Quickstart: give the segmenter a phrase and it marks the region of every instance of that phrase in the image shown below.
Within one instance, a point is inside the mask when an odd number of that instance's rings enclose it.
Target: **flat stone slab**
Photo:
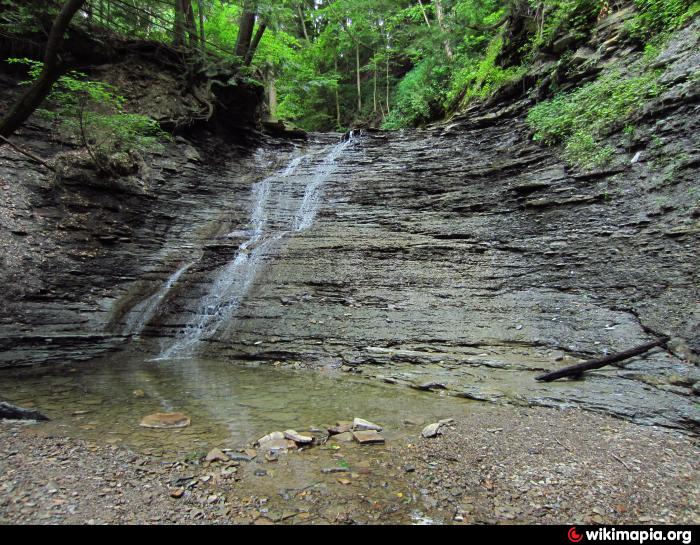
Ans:
[[[148,415],[142,418],[140,425],[141,427],[162,429],[183,428],[189,426],[191,422],[190,418],[184,414],[179,412],[174,412],[172,413],[156,413]]]
[[[385,443],[385,439],[375,430],[362,430],[353,432],[353,436],[356,441],[361,444],[381,444]]]
[[[260,444],[268,442],[274,440],[278,440],[285,439],[285,437],[284,433],[279,431],[275,431],[262,437],[256,441],[256,444]]]
[[[330,435],[335,435],[353,431],[353,423],[346,421],[338,421],[335,426],[327,429]]]

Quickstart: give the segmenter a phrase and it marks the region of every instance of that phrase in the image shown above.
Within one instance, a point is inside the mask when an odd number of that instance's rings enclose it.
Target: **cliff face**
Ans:
[[[95,80],[111,83],[126,100],[126,111],[148,115],[176,134],[173,141],[145,152],[144,157],[127,166],[127,174],[115,178],[101,175],[77,154],[75,145],[37,114],[12,138],[17,144],[56,164],[58,176],[6,146],[0,147],[0,214],[2,225],[0,240],[1,281],[5,287],[0,322],[0,366],[88,359],[119,344],[124,339],[109,326],[122,307],[121,299],[131,282],[167,273],[167,268],[181,257],[167,255],[166,242],[175,236],[184,243],[209,234],[209,223],[235,209],[238,196],[247,192],[253,180],[272,165],[259,162],[252,152],[264,142],[267,150],[290,147],[283,141],[265,137],[260,130],[262,88],[233,79],[225,71],[207,76],[183,73],[184,67],[172,50],[154,43],[94,37],[73,33],[66,42],[67,62]],[[4,110],[21,92],[22,71],[5,64],[0,75],[0,105]],[[0,42],[0,52],[6,56],[21,56],[32,52],[11,50],[6,42]],[[205,226],[197,225],[198,216],[204,216]]]
[[[696,430],[700,421],[696,400],[699,378],[694,351],[700,350],[698,154],[700,115],[696,24],[677,34],[657,60],[672,85],[648,105],[636,121],[637,137],[632,146],[617,145],[611,168],[585,173],[569,167],[555,150],[533,144],[523,118],[532,100],[515,89],[448,122],[420,131],[363,134],[334,156],[332,169],[326,167],[340,135],[315,135],[305,145],[267,138],[256,147],[231,145],[201,131],[167,146],[117,191],[83,183],[54,187],[47,174],[5,147],[0,148],[3,298],[0,366],[85,359],[118,347],[137,329],[141,337],[136,349],[161,355],[195,328],[219,319],[216,326],[197,339],[196,352],[218,357],[321,367],[339,365],[400,383],[440,382],[450,395],[505,403],[562,406],[576,404],[642,422]],[[544,385],[533,382],[534,375],[579,359],[628,348],[649,339],[645,327],[672,335],[671,352],[659,350],[617,369],[592,374],[587,380]],[[231,263],[257,249],[255,268],[237,304],[226,309],[220,300],[211,309],[202,303],[225,271],[243,274]],[[623,63],[637,55],[610,43],[611,26],[590,45],[595,52],[606,42],[602,63]],[[315,179],[322,196],[314,223],[297,230],[294,226]],[[57,148],[44,140],[37,124],[23,133],[22,144],[47,156]],[[273,226],[255,238],[260,223]],[[267,186],[258,183],[276,171]],[[267,202],[263,214],[256,203]]]

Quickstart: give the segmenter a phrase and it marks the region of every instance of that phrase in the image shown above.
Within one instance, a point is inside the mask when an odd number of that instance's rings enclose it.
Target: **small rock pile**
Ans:
[[[385,438],[379,434],[383,427],[361,418],[354,418],[353,421],[339,421],[333,426],[323,430],[315,429],[311,430],[314,435],[304,435],[292,429],[272,432],[258,439],[255,444],[260,450],[273,456],[291,450],[323,444],[330,440],[334,442],[356,442],[362,445],[385,443]]]
[[[381,444],[385,443],[385,438],[378,433],[383,429],[381,426],[360,418],[355,418],[352,422],[346,421],[338,421],[335,426],[327,430],[332,441],[337,442],[350,442],[355,441],[361,444]]]

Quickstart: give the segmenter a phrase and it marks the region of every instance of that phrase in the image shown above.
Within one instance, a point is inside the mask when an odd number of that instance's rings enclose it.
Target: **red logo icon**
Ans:
[[[567,535],[569,540],[574,543],[577,543],[583,540],[583,535],[577,532],[575,527],[571,527],[568,532]]]

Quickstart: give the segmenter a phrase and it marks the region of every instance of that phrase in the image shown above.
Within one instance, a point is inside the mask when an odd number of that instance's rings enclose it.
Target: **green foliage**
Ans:
[[[607,0],[529,0],[539,20],[537,27],[524,51],[526,57],[533,57],[540,48],[551,45],[556,38],[566,33],[570,33],[577,38],[583,38],[588,34],[599,13],[608,6]]]
[[[612,150],[600,143],[602,138],[617,128],[622,127],[646,101],[660,93],[662,87],[658,82],[658,74],[654,72],[626,78],[616,71],[611,71],[592,82],[571,93],[559,95],[532,108],[527,117],[527,122],[535,130],[534,139],[549,145],[563,143],[565,155],[569,161],[583,167],[593,167],[604,163],[612,155]]]
[[[125,98],[119,95],[114,87],[106,83],[88,80],[86,74],[73,71],[60,77],[47,98],[50,107],[38,110],[39,114],[52,121],[64,135],[68,135],[83,144],[98,167],[109,171],[110,157],[117,154],[151,149],[169,136],[161,130],[157,122],[146,116],[125,112]],[[22,83],[29,84],[39,77],[42,67],[42,63],[28,59],[20,59],[12,58],[7,61],[16,64],[23,64],[29,67],[29,80]]]
[[[496,63],[502,47],[502,39],[500,35],[489,42],[484,55],[480,60],[465,58],[464,65],[457,69],[447,96],[449,108],[455,108],[460,104],[465,104],[476,98],[484,99],[492,94],[504,85],[517,81],[525,74],[526,66],[514,66],[505,68]]]
[[[700,2],[696,0],[635,0],[636,15],[626,27],[628,32],[633,36],[643,41],[649,39],[650,35],[675,30],[700,12]]]
[[[438,21],[437,0],[254,0],[191,0],[194,27],[187,41],[189,69],[195,59],[206,68],[220,67],[237,71],[237,79],[264,85],[274,99],[269,107],[278,116],[308,130],[338,129],[357,123],[380,124],[389,129],[420,125],[477,100],[482,100],[520,79],[532,61],[544,51],[551,56],[555,42],[566,35],[585,40],[598,20],[623,4],[609,0],[440,0],[443,17]],[[92,33],[98,26],[126,36],[173,43],[175,22],[174,0],[141,0],[137,2],[90,0],[72,24]],[[637,13],[626,29],[646,45],[647,62],[659,54],[662,38],[700,12],[700,0],[633,0]],[[0,0],[0,32],[8,35],[45,33],[61,3],[32,0]],[[95,87],[74,90],[90,104],[82,118],[93,131],[117,134],[119,125],[100,115],[124,115],[123,104],[114,103]],[[233,54],[243,7],[254,5],[257,13],[256,31],[265,23],[266,30],[249,67]],[[137,129],[115,139],[138,142],[138,135],[150,128],[136,119],[123,119]],[[580,134],[571,145],[584,156],[591,140]],[[203,30],[207,42],[197,40]],[[83,76],[72,79],[87,84]],[[118,97],[112,88],[104,91]]]
[[[435,65],[429,58],[420,63],[407,74],[399,84],[394,97],[394,107],[383,126],[388,129],[395,129],[407,126],[414,126],[429,121],[442,111],[441,107],[445,94],[446,84],[449,80],[449,67],[442,65]]]
[[[59,6],[44,0],[0,0],[0,30],[4,36],[11,36],[21,34],[33,34],[39,32],[46,31],[46,26],[44,23],[51,20],[59,11]]]

